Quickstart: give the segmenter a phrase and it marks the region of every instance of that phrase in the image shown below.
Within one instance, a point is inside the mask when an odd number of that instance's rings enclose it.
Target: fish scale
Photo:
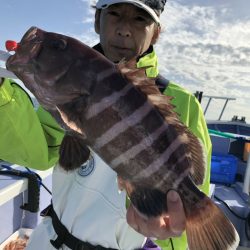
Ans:
[[[219,208],[196,186],[203,182],[206,164],[204,159],[203,144],[179,120],[170,103],[170,98],[162,95],[156,86],[153,79],[148,79],[145,75],[145,69],[137,69],[135,60],[114,64],[102,55],[96,51],[77,40],[60,34],[47,32],[32,26],[26,33],[17,47],[14,55],[10,56],[6,64],[6,68],[14,73],[36,97],[41,104],[55,117],[62,127],[76,131],[82,135],[74,138],[68,130],[61,144],[59,161],[64,163],[64,168],[70,170],[69,164],[74,163],[73,167],[87,158],[89,153],[87,146],[92,148],[117,174],[129,196],[134,207],[145,216],[152,217],[167,214],[166,195],[169,190],[174,189],[179,193],[183,203],[186,217],[186,232],[190,250],[234,250],[238,244],[239,238],[234,227]],[[82,152],[83,158],[79,157],[75,152]]]
[[[94,151],[100,155],[103,155],[103,159],[117,171],[121,177],[124,177],[121,170],[125,168],[126,178],[131,177],[130,173],[135,171],[129,170],[135,168],[137,174],[133,177],[138,180],[137,175],[143,175],[139,178],[138,182],[142,182],[147,176],[140,173],[148,166],[155,167],[150,165],[159,159],[164,152],[160,149],[170,149],[173,141],[175,141],[175,148],[182,147],[181,140],[178,140],[174,137],[175,131],[173,127],[167,125],[162,117],[152,104],[148,102],[146,96],[141,94],[141,93],[137,88],[133,87],[120,99],[114,102],[110,101],[111,107],[104,110],[91,118],[91,120],[100,121],[102,116],[103,120],[104,126],[99,125],[98,128],[93,130],[90,124],[84,128],[86,134],[90,135],[88,140]],[[124,158],[125,164],[121,163],[120,166],[115,167],[112,163],[115,159],[112,157],[118,157],[126,153],[128,149],[128,144],[130,148],[138,146],[141,141],[145,141],[145,137],[152,139],[152,135],[157,128],[151,129],[151,119],[147,119],[149,114],[156,120],[158,125],[166,127],[159,136],[162,135],[159,139],[159,141],[157,136],[150,145],[143,144],[144,150],[140,151],[129,161]],[[174,150],[168,155],[168,159],[163,157],[161,165],[157,164],[160,175],[167,172],[168,167],[167,160],[171,159],[172,153],[175,160],[175,153],[179,152]],[[106,93],[109,92],[109,96],[112,96],[115,91],[111,92],[104,90],[109,87],[102,82],[101,86],[97,86],[98,92]],[[112,117],[112,125],[106,128],[105,115],[108,111],[107,123],[109,123],[109,117]],[[185,163],[182,168],[191,168],[190,164],[187,164],[187,159],[184,159]],[[93,105],[99,104],[95,102],[95,93],[90,108],[91,109]],[[89,120],[84,120],[81,122],[88,124]],[[183,149],[181,153],[187,153]],[[132,138],[132,143],[127,143],[130,142],[130,138]],[[104,79],[110,82],[108,78]],[[103,102],[101,98],[99,102]],[[137,140],[133,140],[135,136]],[[151,154],[147,153],[151,150]],[[161,168],[165,169],[162,172]],[[115,143],[117,146],[113,147]],[[103,98],[107,98],[105,95]],[[88,109],[86,111],[88,114]]]
[[[88,124],[88,128],[84,128],[85,133],[89,135],[89,141],[91,146],[99,155],[103,155],[106,162],[112,166],[123,178],[122,171],[124,164],[121,162],[120,166],[114,166],[114,157],[118,157],[124,155],[132,147],[137,147],[143,140],[144,142],[141,147],[145,150],[139,150],[138,157],[135,154],[133,159],[129,163],[127,158],[124,158],[125,164],[137,169],[137,174],[141,167],[142,170],[153,161],[160,157],[162,151],[161,148],[168,148],[174,138],[169,138],[169,135],[173,135],[174,130],[172,127],[172,131],[168,131],[168,127],[165,123],[165,130],[162,131],[162,138],[158,141],[159,134],[148,147],[146,146],[145,137],[149,140],[153,138],[151,135],[158,127],[154,128],[156,123],[159,127],[164,124],[164,120],[157,110],[148,102],[146,96],[141,94],[135,87],[126,87],[132,85],[124,79],[125,85],[119,81],[123,87],[123,89],[127,89],[129,91],[124,91],[118,100],[116,95],[117,91],[105,84],[106,80],[109,83],[113,80],[108,78],[113,76],[113,72],[110,76],[106,75],[104,80],[99,77],[101,84],[96,87],[98,90],[98,97],[100,98],[99,92],[105,93],[104,97],[96,102],[92,101],[90,106],[86,111],[87,114],[94,114],[90,110],[95,110],[96,115],[91,115],[90,119],[82,122]],[[102,121],[103,126],[98,126],[98,129],[92,129],[93,127],[98,121]],[[105,109],[97,112],[93,107],[103,108],[100,104],[105,104]],[[129,171],[127,166],[126,173],[136,172],[134,171]],[[125,140],[123,138],[131,138],[131,140]],[[163,164],[163,167],[167,168],[167,164]],[[189,167],[189,165],[185,163],[185,168]],[[95,100],[95,94],[93,94],[93,100]],[[186,153],[182,150],[181,154]],[[151,154],[147,153],[151,150]],[[142,180],[146,176],[142,176]],[[151,123],[152,119],[155,122]],[[104,103],[106,99],[108,102]],[[160,172],[167,172],[165,170]],[[91,138],[97,138],[94,140]],[[142,166],[139,165],[140,162]]]

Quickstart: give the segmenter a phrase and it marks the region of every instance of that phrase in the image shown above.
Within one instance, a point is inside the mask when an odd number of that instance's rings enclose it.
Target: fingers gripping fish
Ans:
[[[172,189],[177,190],[182,199],[187,220],[186,228],[189,250],[235,249],[238,242],[238,235],[233,226],[216,205],[203,193],[195,186],[202,183],[206,167],[202,144],[179,120],[170,103],[170,98],[161,94],[154,83],[154,79],[149,79],[145,76],[144,69],[136,69],[134,60],[116,65],[96,51],[75,39],[59,34],[43,31],[33,26],[23,37],[14,55],[9,58],[6,64],[7,69],[13,72],[37,98],[40,103],[54,115],[58,109],[62,119],[59,119],[62,125],[77,130],[85,139],[85,143],[103,159],[119,176],[121,185],[126,189],[133,205],[143,214],[147,216],[157,216],[167,211],[165,199],[167,192]]]

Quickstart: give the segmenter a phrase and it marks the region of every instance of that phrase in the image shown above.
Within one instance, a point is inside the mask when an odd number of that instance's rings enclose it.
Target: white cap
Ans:
[[[156,13],[153,8],[152,8],[148,5],[144,3],[144,0],[109,0],[99,0],[96,5],[96,8],[99,9],[104,9],[109,7],[110,5],[120,3],[129,3],[134,5],[138,7],[143,9],[144,10],[148,13],[149,13],[152,18],[153,18],[156,23],[160,24],[160,21],[159,17]]]

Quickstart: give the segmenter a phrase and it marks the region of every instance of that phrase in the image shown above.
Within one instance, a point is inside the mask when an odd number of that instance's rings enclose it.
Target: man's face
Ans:
[[[109,59],[114,62],[118,62],[124,58],[128,60],[134,57],[137,57],[143,54],[148,49],[150,45],[154,43],[158,37],[159,32],[153,20],[149,14],[143,10],[131,4],[115,4],[110,6],[106,9],[101,10],[96,16],[96,21],[95,25],[96,31],[100,36],[100,42],[102,46],[105,56]]]

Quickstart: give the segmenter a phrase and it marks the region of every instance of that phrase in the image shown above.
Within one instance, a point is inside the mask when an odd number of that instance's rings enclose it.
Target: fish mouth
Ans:
[[[6,68],[11,71],[14,71],[27,66],[33,59],[37,57],[41,50],[43,37],[43,33],[42,30],[41,30],[36,27],[31,27],[24,35],[19,44],[19,46],[16,51],[15,54],[11,55],[6,62]]]

